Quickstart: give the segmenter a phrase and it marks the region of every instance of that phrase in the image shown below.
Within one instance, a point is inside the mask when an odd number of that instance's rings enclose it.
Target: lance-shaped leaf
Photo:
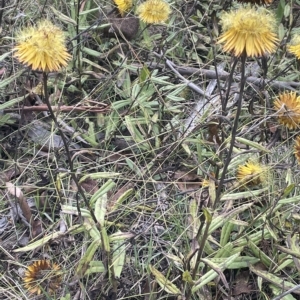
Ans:
[[[181,293],[181,291],[177,288],[175,284],[174,284],[169,280],[160,272],[151,265],[149,267],[152,274],[154,275],[157,282],[163,290],[170,294],[180,295]]]

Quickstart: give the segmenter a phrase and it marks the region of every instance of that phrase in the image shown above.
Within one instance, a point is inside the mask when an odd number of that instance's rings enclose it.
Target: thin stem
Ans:
[[[213,209],[215,209],[221,197],[221,194],[225,178],[229,164],[231,160],[231,156],[233,151],[234,144],[239,122],[239,118],[241,113],[243,97],[246,80],[245,72],[246,54],[244,53],[241,57],[242,66],[241,67],[241,83],[237,109],[233,127],[231,133],[231,141],[226,160],[224,165],[221,177],[219,181],[217,190],[216,194],[216,198],[214,204]]]
[[[59,132],[63,142],[64,148],[65,148],[67,157],[68,163],[70,170],[70,174],[77,187],[78,191],[81,195],[82,196],[86,206],[87,206],[90,212],[92,218],[96,225],[98,223],[96,218],[92,210],[88,201],[85,196],[85,194],[80,185],[74,171],[73,162],[70,154],[67,140],[60,126],[54,113],[51,105],[49,101],[48,93],[47,88],[47,81],[48,77],[46,72],[43,72],[44,95],[44,98],[50,114],[52,120],[53,120],[56,127]]]
[[[228,83],[226,95],[224,101],[222,101],[222,115],[225,115],[225,112],[227,105],[230,93],[231,90],[230,90],[233,79],[233,74],[235,70],[236,65],[239,59],[235,58],[230,73],[228,81]],[[241,80],[242,82],[242,77]]]

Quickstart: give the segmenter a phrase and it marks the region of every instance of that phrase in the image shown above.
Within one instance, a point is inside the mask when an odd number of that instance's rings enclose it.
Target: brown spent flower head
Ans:
[[[296,158],[298,162],[299,165],[300,163],[300,136],[297,136],[295,142],[294,149],[294,153]]]
[[[218,41],[218,43],[223,43],[223,50],[227,52],[231,52],[237,57],[244,54],[248,57],[256,57],[264,55],[267,53],[275,52],[278,39],[275,32],[276,22],[275,16],[269,12],[269,11],[262,7],[257,9],[249,6],[245,7],[241,6],[239,9],[226,12],[221,15],[221,24],[223,32]]]
[[[121,15],[122,16],[132,8],[133,4],[132,0],[114,0],[114,2],[116,5]]]
[[[274,103],[274,109],[277,110],[277,115],[279,123],[285,126],[290,130],[298,128],[298,127],[300,123],[300,99],[299,95],[298,98],[295,92],[285,92],[281,94],[280,94]]]
[[[255,5],[253,4],[262,5],[267,5],[272,3],[274,1],[272,0],[238,0],[238,2],[245,3],[249,3]]]
[[[165,22],[168,18],[170,13],[171,13],[170,5],[164,1],[162,0],[147,0],[147,1],[143,3],[138,6],[137,11],[138,14],[140,19],[144,22],[149,24],[153,24]]]
[[[295,55],[297,59],[300,59],[300,35],[295,35],[292,39],[291,43],[288,47],[288,51]]]
[[[16,57],[18,58],[20,62],[28,65],[34,70],[40,70],[46,72],[50,72],[57,71],[61,68],[66,66],[68,61],[71,57],[68,53],[65,44],[65,39],[63,31],[49,21],[45,20],[38,23],[37,27],[29,27],[21,31],[16,38],[17,42],[17,46],[14,48]]]
[[[32,294],[41,295],[42,291],[46,291],[50,293],[54,293],[59,287],[61,283],[62,279],[60,268],[58,265],[47,260],[39,260],[28,266],[27,270],[23,279],[25,288]]]
[[[237,178],[239,182],[243,184],[243,185],[252,186],[264,183],[266,180],[266,171],[267,171],[266,167],[261,164],[260,163],[249,160],[245,165],[242,165],[238,166],[237,174]]]

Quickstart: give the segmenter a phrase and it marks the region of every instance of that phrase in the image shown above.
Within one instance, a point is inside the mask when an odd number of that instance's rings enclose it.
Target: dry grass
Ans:
[[[215,44],[221,30],[218,24],[220,12],[231,9],[229,1],[171,1],[172,14],[166,24],[149,26],[141,24],[137,36],[128,42],[110,30],[109,36],[104,32],[109,28],[107,16],[113,5],[112,1],[88,1],[77,4],[72,1],[2,1],[4,9],[0,11],[1,37],[0,60],[1,88],[0,109],[0,166],[1,170],[0,233],[0,299],[272,299],[293,288],[283,299],[299,299],[300,262],[299,235],[299,168],[294,156],[294,141],[299,129],[288,130],[279,124],[272,105],[279,92],[299,89],[298,61],[286,51],[286,45],[297,30],[296,25],[299,9],[291,2],[276,2],[268,9],[274,11],[279,23],[278,33],[280,42],[277,51],[267,58],[247,59],[245,65],[247,78],[232,152],[230,148],[240,89],[242,64],[239,59],[232,75],[233,58]],[[43,75],[22,65],[14,58],[12,50],[16,33],[22,28],[46,17],[66,32],[68,51],[73,56],[67,68],[49,75],[47,83],[50,103],[55,110],[54,117],[49,116],[42,91]],[[37,283],[41,288],[41,295],[33,295],[24,287],[23,278],[28,265],[43,258],[59,265],[62,278],[59,288],[51,293],[51,276],[38,278]],[[251,159],[267,169],[263,182],[252,186],[236,179],[237,169]],[[228,103],[222,113],[222,104],[228,91]],[[67,148],[62,138],[63,132]]]

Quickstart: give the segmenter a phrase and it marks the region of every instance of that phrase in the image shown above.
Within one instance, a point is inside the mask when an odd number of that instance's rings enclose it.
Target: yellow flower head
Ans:
[[[300,59],[300,35],[295,35],[297,36],[294,36],[291,42],[291,44],[292,45],[288,46],[289,53],[290,52],[295,55],[297,59]]]
[[[227,52],[233,52],[234,56],[239,56],[245,53],[247,57],[261,56],[267,53],[271,53],[275,51],[278,40],[275,33],[275,27],[276,21],[275,17],[264,8],[259,8],[259,9],[248,7],[242,7],[234,11],[226,12],[221,15],[221,24],[223,32],[219,39],[218,43],[223,43],[223,49]]]
[[[65,46],[65,38],[63,32],[49,21],[46,20],[41,22],[35,27],[29,27],[20,32],[17,38],[17,46],[14,48],[16,57],[18,58],[20,62],[28,65],[34,70],[40,70],[47,72],[58,71],[62,67],[66,66],[71,56],[69,55]]]
[[[162,0],[147,0],[147,1],[139,5],[137,9],[137,13],[139,14],[140,19],[146,23],[152,24],[154,23],[158,23],[165,22],[168,18],[171,11],[170,6],[170,5]]]
[[[289,129],[297,129],[300,124],[300,99],[299,95],[298,98],[295,92],[286,92],[281,94],[280,94],[274,103],[274,109],[277,110],[277,114],[279,123],[285,126]]]
[[[300,163],[300,136],[297,136],[295,142],[294,149],[294,153],[296,158],[298,162],[299,165]]]
[[[256,162],[249,160],[245,165],[241,165],[238,167],[237,174],[237,179],[242,183],[245,185],[250,186],[257,185],[262,183],[265,182],[266,178],[266,167]]]
[[[133,4],[132,0],[114,0],[115,5],[116,4],[119,11],[122,16],[132,8]]]
[[[30,293],[40,295],[44,291],[51,293],[54,293],[58,288],[61,283],[62,279],[60,269],[58,265],[54,263],[52,264],[47,260],[39,260],[30,265],[25,273],[25,277],[23,279],[25,288],[27,288]]]

